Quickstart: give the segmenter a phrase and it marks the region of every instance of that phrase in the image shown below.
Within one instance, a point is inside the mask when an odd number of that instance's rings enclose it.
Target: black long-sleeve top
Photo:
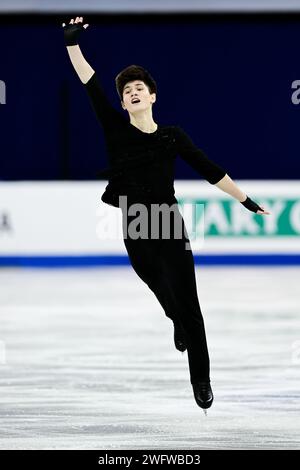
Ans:
[[[109,164],[107,168],[99,173],[108,178],[108,184],[101,198],[103,202],[119,208],[119,195],[126,195],[131,202],[173,203],[177,201],[175,197],[174,182],[175,159],[178,154],[206,179],[209,183],[214,184],[221,180],[226,174],[225,170],[208,158],[202,150],[195,146],[191,139],[180,126],[158,126],[157,131],[149,133],[142,131],[132,124],[118,111],[112,106],[103,89],[96,71],[85,85],[84,85],[97,118],[103,129]]]

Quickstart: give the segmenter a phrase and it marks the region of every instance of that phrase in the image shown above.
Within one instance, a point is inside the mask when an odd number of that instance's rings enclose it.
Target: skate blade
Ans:
[[[207,410],[205,409],[203,409],[204,415],[207,416]]]

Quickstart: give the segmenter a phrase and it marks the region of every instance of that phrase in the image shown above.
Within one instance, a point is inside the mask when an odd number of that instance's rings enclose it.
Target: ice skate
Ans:
[[[209,380],[205,380],[207,381],[201,381],[193,383],[192,384],[193,389],[194,397],[198,406],[202,408],[204,412],[205,415],[207,415],[207,409],[212,406],[213,400],[213,394]]]

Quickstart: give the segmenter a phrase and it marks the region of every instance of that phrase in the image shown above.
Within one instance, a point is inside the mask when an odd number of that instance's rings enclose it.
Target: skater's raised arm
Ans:
[[[71,46],[67,46],[67,50],[71,61],[74,68],[78,76],[83,84],[86,84],[90,79],[95,72],[95,71],[86,60],[83,55],[82,53],[79,45],[73,45]]]
[[[265,211],[263,206],[259,206],[246,195],[236,184],[230,177],[223,168],[208,158],[204,152],[196,146],[188,135],[184,132],[182,128],[178,126],[177,129],[177,136],[178,152],[182,158],[186,161],[210,183],[213,184],[223,191],[235,198],[249,210],[259,214],[269,214],[269,212]]]
[[[89,25],[87,24],[83,24],[83,17],[76,17],[75,22],[72,18],[67,26],[65,23],[63,23],[65,44],[73,67],[84,86],[96,115],[99,122],[104,128],[114,128],[119,124],[123,125],[126,120],[124,116],[112,106],[103,89],[96,72],[86,60],[81,51],[79,44],[78,44],[80,35],[84,32]]]
[[[79,46],[79,38],[82,33],[89,25],[88,24],[82,25],[83,17],[76,17],[75,22],[73,18],[70,21],[68,25],[63,22],[65,44],[67,48],[68,53],[73,66],[82,83],[87,83],[88,81],[95,72],[88,62],[87,62],[82,53]]]

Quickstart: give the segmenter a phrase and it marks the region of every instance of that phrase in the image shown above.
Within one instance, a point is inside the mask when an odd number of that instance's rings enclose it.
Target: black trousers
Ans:
[[[160,226],[158,238],[150,238],[151,227],[154,227],[153,216],[151,218],[151,204],[147,204],[148,214],[147,222],[149,231],[148,238],[134,238],[129,234],[131,223],[138,218],[138,212],[134,215],[128,215],[128,210],[122,209],[122,216],[124,243],[132,266],[136,273],[148,286],[153,292],[162,306],[167,317],[180,324],[185,332],[191,383],[209,379],[210,371],[209,358],[204,323],[198,299],[193,255],[183,218],[180,213],[177,204],[173,204],[173,211],[170,211],[170,238],[163,238],[162,223],[164,215],[160,215]],[[182,237],[176,238],[179,229]],[[137,226],[140,230],[141,224]]]

